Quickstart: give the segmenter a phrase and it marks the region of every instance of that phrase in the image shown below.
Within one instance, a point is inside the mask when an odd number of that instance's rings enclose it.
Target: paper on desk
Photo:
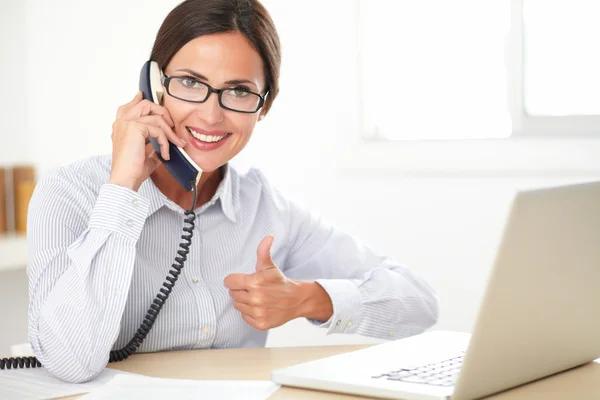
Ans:
[[[269,381],[241,380],[189,380],[154,378],[138,375],[116,375],[104,386],[82,397],[81,400],[119,399],[136,400],[170,399],[187,400],[209,399],[214,400],[237,400],[241,399],[248,400],[265,400],[279,389],[279,385]]]
[[[0,370],[0,399],[5,400],[41,400],[52,399],[86,393],[95,389],[101,387],[118,374],[129,374],[113,369],[105,368],[99,376],[90,382],[78,384],[67,383],[54,377],[44,368],[35,368],[31,369],[22,369]]]

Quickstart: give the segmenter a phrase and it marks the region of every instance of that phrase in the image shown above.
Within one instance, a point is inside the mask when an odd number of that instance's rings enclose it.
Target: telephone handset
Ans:
[[[181,237],[182,242],[167,277],[160,290],[147,312],[143,322],[134,336],[126,346],[121,349],[110,351],[109,362],[115,362],[125,360],[137,350],[151,329],[165,302],[168,298],[180,274],[188,255],[194,228],[196,216],[194,211],[197,198],[196,188],[201,174],[201,169],[189,157],[183,150],[169,142],[170,149],[170,160],[164,160],[161,156],[160,158],[170,172],[186,191],[193,191],[193,201],[190,209],[184,212],[184,222],[189,225],[183,228],[184,233]],[[156,62],[147,61],[141,69],[139,86],[145,98],[160,104],[162,93],[161,73]],[[0,358],[0,370],[7,369],[43,367],[37,358],[33,357],[20,357]],[[149,138],[156,152],[160,157],[160,147],[155,138]]]
[[[186,152],[169,141],[169,150],[170,160],[165,160],[161,157],[159,142],[154,138],[150,137],[149,139],[154,149],[167,169],[172,175],[186,191],[192,191],[192,186],[197,186],[202,172],[198,166],[189,156]],[[139,87],[143,94],[143,98],[160,105],[164,95],[164,89],[162,83],[163,75],[158,65],[155,61],[147,61],[143,66],[140,75]]]

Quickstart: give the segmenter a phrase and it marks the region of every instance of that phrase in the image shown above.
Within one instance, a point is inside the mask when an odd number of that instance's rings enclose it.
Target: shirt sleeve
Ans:
[[[149,201],[135,192],[119,186],[108,184],[102,185],[96,199],[90,199],[81,187],[82,183],[58,172],[38,183],[29,205],[27,234],[29,249],[28,275],[30,304],[29,311],[29,340],[38,359],[51,374],[67,382],[85,382],[97,376],[108,363],[109,353],[118,335],[132,276],[137,242],[146,219]]]
[[[313,324],[328,329],[327,334],[336,333],[353,333],[387,339],[396,339],[420,333],[434,325],[438,317],[438,300],[434,289],[414,271],[388,257],[380,255],[354,237],[339,230],[327,222],[305,209],[279,195],[278,202],[283,213],[288,230],[289,250],[283,270],[284,274],[292,279],[313,280],[323,287],[330,297],[333,307],[333,315],[327,322],[310,320]]]

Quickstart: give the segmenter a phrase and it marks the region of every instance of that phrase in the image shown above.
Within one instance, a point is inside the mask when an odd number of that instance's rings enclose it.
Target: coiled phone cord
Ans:
[[[144,340],[154,324],[157,317],[169,296],[187,259],[192,239],[196,216],[194,211],[197,197],[195,184],[192,185],[193,199],[191,208],[183,213],[186,217],[184,221],[189,227],[184,226],[183,230],[185,234],[181,236],[183,242],[180,243],[180,250],[177,251],[178,255],[173,263],[165,282],[148,310],[143,322],[134,336],[126,346],[118,350],[111,351],[109,357],[109,362],[116,362],[125,360],[136,351]],[[20,357],[0,358],[0,370],[22,368],[31,368],[42,367],[42,364],[38,361],[36,357],[31,356],[29,357]]]

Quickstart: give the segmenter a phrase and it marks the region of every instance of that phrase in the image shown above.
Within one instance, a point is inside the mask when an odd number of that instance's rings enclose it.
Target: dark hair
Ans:
[[[233,32],[240,32],[247,38],[261,57],[265,68],[265,77],[266,85],[265,92],[269,92],[264,107],[264,113],[267,113],[279,91],[279,79],[281,59],[281,51],[279,39],[275,26],[268,12],[258,0],[185,0],[170,12],[160,27],[149,59],[155,61],[163,71],[174,55],[188,42],[200,36],[218,33]]]

